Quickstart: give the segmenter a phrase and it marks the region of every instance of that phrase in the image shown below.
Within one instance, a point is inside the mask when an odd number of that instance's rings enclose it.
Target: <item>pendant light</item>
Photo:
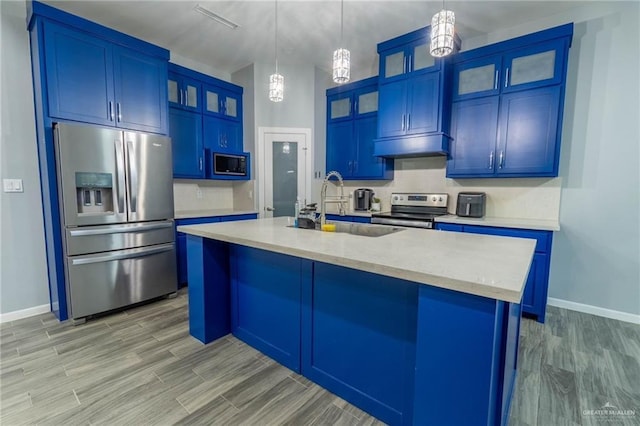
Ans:
[[[431,24],[431,33],[430,54],[435,57],[443,57],[452,53],[454,49],[454,31],[455,15],[453,11],[449,11],[445,9],[443,0],[443,6],[442,10],[433,16]]]
[[[269,76],[269,97],[270,101],[277,102],[283,101],[284,87],[284,77],[278,73],[277,46],[277,4],[277,0],[275,0],[275,73]]]
[[[340,84],[347,83],[350,79],[350,51],[344,48],[339,48],[333,52],[333,81]],[[343,22],[344,0],[341,0],[341,34],[340,45],[343,46]]]

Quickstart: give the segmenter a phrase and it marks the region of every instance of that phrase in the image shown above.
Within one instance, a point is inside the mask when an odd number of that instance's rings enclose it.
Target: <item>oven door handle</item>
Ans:
[[[389,225],[414,228],[431,229],[433,228],[433,221],[410,220],[387,218],[381,218],[373,216],[371,220],[371,224],[378,224]]]

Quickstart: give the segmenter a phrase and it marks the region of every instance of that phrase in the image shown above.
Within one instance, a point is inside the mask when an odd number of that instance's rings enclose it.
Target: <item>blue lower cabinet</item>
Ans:
[[[315,262],[312,282],[303,295],[304,313],[302,335],[302,373],[310,379],[389,424],[411,424],[411,413],[415,356],[416,315],[417,287],[414,283],[323,263]]]
[[[235,336],[274,359],[390,425],[461,425],[506,425],[515,378],[521,306],[324,263],[188,235],[187,242],[190,281],[189,300],[190,333],[206,344],[232,331]]]
[[[343,221],[361,223],[371,223],[371,217],[361,216],[348,215],[342,216],[334,214],[327,214],[326,219],[330,221]]]
[[[310,268],[311,261],[242,246],[232,245],[230,251],[231,289],[231,329],[236,336],[287,367],[300,373],[301,306],[300,301],[303,278],[301,272],[303,268]]]
[[[463,232],[481,234],[533,239],[537,241],[534,255],[525,287],[522,300],[522,313],[535,317],[539,322],[544,323],[546,308],[552,240],[553,234],[551,231],[534,230],[494,227],[473,225],[466,225],[443,223],[436,223],[436,229],[446,231]]]
[[[186,234],[178,232],[176,232],[176,252],[177,260],[178,286],[182,287],[186,286],[188,282],[187,263]],[[175,219],[175,226],[200,224],[221,222],[234,221],[257,219],[257,214],[243,214],[239,215],[234,215],[211,217],[206,217],[179,219]]]
[[[189,328],[190,334],[205,344],[229,334],[231,330],[230,295],[229,246],[222,242],[191,235],[187,235],[187,259],[188,273],[191,283],[188,294],[189,302]]]
[[[246,214],[227,216],[221,216],[220,219],[221,222],[236,221],[248,220],[257,219],[257,213],[252,213],[254,214]]]
[[[444,223],[436,223],[435,226],[437,230],[447,231],[458,232],[463,232],[463,225]]]
[[[413,398],[413,425],[507,425],[509,406],[515,381],[520,315],[520,306],[486,298],[428,286],[420,286],[418,302],[418,326],[416,342],[415,391]]]

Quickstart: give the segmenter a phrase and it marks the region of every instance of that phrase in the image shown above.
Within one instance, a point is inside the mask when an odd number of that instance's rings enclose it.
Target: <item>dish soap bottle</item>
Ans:
[[[299,197],[296,199],[295,206],[294,225],[294,227],[298,228],[298,220],[301,208],[301,201]]]

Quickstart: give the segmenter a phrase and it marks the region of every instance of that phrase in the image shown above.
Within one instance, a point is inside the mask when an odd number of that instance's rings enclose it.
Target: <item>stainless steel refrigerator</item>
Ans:
[[[176,292],[177,286],[175,247],[171,139],[166,137],[92,126],[57,123],[54,128],[58,182],[65,262],[66,296],[69,308],[69,317],[77,321],[92,315]]]

